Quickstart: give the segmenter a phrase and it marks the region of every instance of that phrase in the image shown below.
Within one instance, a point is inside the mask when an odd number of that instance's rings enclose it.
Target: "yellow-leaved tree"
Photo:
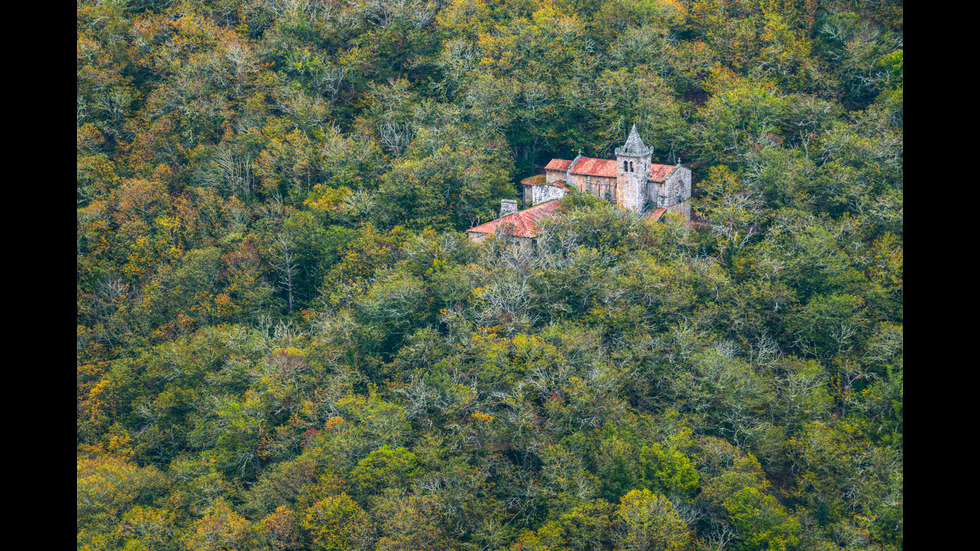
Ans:
[[[369,515],[346,493],[324,498],[308,508],[301,524],[309,533],[316,549],[331,551],[341,551],[366,549],[370,546],[373,530]]]
[[[639,551],[652,551],[680,549],[688,534],[687,526],[675,510],[671,502],[664,496],[643,489],[641,490],[632,490],[621,498],[617,513],[619,518],[619,534],[618,548]]]

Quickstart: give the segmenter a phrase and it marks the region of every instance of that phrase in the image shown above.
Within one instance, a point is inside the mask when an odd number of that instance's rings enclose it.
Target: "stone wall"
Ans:
[[[578,174],[569,174],[569,180],[567,183],[573,186],[581,192],[587,192],[601,198],[605,199],[607,191],[615,198],[618,192],[618,188],[616,178],[610,178],[598,176],[589,176]]]
[[[685,167],[678,166],[670,174],[667,178],[661,191],[662,199],[660,206],[669,206],[677,203],[686,201],[691,198],[691,170]]]
[[[565,181],[566,177],[566,171],[550,170],[545,170],[546,183],[550,183],[562,181]]]
[[[649,176],[649,169],[646,162],[642,159],[633,161],[633,172],[621,172],[617,181],[617,186],[615,198],[617,205],[639,212],[644,208],[647,202],[647,183]]]
[[[660,191],[662,186],[662,182],[647,182],[647,189],[646,200],[648,204],[652,204],[655,207],[659,207],[660,205],[659,199],[661,194]]]
[[[565,196],[566,189],[558,185],[549,185],[545,184],[543,185],[528,186],[532,188],[531,206],[535,205],[554,199],[559,199]]]

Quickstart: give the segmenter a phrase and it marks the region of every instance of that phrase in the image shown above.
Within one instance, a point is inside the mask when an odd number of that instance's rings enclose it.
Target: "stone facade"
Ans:
[[[562,180],[548,182],[546,176],[542,174],[527,178],[521,182],[523,189],[523,193],[522,197],[525,205],[530,206],[540,204],[555,199],[559,199],[564,196],[568,189]]]
[[[653,150],[645,145],[640,138],[634,125],[624,146],[615,150],[618,188],[622,190],[617,204],[638,212],[642,211],[648,203],[648,184],[650,180],[652,164],[651,160]]]

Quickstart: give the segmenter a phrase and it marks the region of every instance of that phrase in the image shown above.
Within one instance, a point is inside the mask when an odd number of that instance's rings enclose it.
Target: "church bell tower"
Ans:
[[[647,205],[647,183],[650,177],[652,148],[647,147],[639,136],[634,123],[624,146],[615,149],[617,168],[617,179],[616,202],[621,206],[640,211]]]

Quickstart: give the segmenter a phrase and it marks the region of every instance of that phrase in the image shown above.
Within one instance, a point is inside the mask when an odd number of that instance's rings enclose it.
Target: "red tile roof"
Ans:
[[[498,224],[503,224],[509,235],[521,237],[534,237],[538,236],[537,222],[551,216],[554,211],[560,208],[559,200],[552,200],[530,208],[466,230],[466,232],[490,234],[496,233]]]
[[[676,167],[673,165],[655,164],[651,164],[651,173],[648,181],[657,182],[663,182],[674,169]]]
[[[617,162],[614,160],[601,159],[585,157],[580,157],[573,167],[568,172],[576,174],[595,176],[616,178],[618,174],[617,166]]]
[[[659,220],[667,210],[666,208],[657,208],[649,210],[642,215],[641,218],[649,218],[655,221],[659,221]]]
[[[606,177],[614,178],[618,176],[617,160],[580,157],[575,162],[562,159],[553,159],[545,166],[545,170],[568,171],[573,174]],[[651,164],[651,173],[648,181],[663,182],[676,167],[675,165]],[[570,166],[574,162],[574,166]]]
[[[565,171],[572,162],[573,161],[561,159],[552,159],[543,169],[548,170]]]

